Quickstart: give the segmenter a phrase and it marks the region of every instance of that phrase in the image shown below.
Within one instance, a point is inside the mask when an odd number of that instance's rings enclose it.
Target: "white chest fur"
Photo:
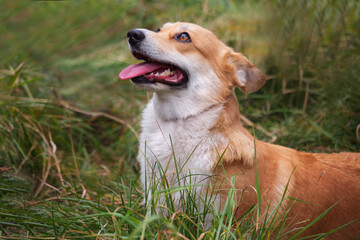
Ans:
[[[143,119],[141,123],[142,131],[140,138],[140,142],[138,159],[141,166],[141,180],[146,192],[152,184],[158,183],[161,176],[166,176],[167,180],[170,185],[185,184],[192,184],[199,184],[206,185],[213,168],[216,163],[216,147],[221,140],[221,136],[213,135],[210,130],[216,122],[223,105],[214,106],[194,116],[190,116],[185,119],[167,120],[163,120],[156,111],[154,105],[154,98],[148,104],[143,113]],[[179,174],[182,182],[177,181]]]

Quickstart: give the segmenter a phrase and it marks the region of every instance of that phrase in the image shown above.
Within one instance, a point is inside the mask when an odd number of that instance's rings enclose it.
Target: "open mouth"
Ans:
[[[188,78],[186,72],[174,65],[169,63],[162,62],[152,59],[145,55],[133,49],[132,53],[137,59],[146,61],[141,63],[130,65],[120,72],[119,77],[121,79],[131,79],[135,83],[146,83],[153,84],[157,82],[172,86],[179,86],[187,82]]]

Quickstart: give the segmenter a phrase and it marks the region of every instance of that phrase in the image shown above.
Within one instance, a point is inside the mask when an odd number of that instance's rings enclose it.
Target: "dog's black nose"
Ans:
[[[129,37],[129,43],[132,45],[134,45],[140,42],[145,39],[145,35],[144,34],[141,30],[136,29],[132,29],[134,30],[130,30],[127,34],[128,39]]]

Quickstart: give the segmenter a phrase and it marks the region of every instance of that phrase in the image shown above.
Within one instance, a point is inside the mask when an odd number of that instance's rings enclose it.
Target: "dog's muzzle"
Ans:
[[[158,56],[153,54],[151,55],[146,53],[146,48],[144,49],[144,40],[146,40],[146,30],[136,29],[131,29],[127,34],[130,49],[134,57],[140,60],[144,60],[144,62],[136,64],[133,64],[122,70],[119,75],[119,79],[132,79],[132,82],[138,84],[151,84],[160,83],[175,87],[185,87],[188,80],[188,76],[186,72],[174,64],[169,62],[165,62],[157,59]],[[149,48],[150,44],[145,47]]]

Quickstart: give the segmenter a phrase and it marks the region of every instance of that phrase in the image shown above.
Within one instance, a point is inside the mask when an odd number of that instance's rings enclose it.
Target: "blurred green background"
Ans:
[[[263,0],[249,1],[214,0],[168,1],[124,0],[13,1],[1,1],[0,22],[0,200],[1,213],[0,228],[1,236],[57,236],[59,231],[67,236],[92,233],[81,228],[71,231],[69,227],[56,230],[67,223],[54,223],[51,211],[64,211],[65,207],[81,209],[83,202],[77,202],[76,206],[66,201],[57,202],[55,208],[51,200],[58,196],[111,204],[125,194],[130,199],[140,199],[141,191],[137,179],[138,168],[136,159],[140,114],[150,95],[134,87],[127,81],[118,81],[117,75],[126,65],[137,62],[128,51],[126,35],[128,30],[139,27],[155,30],[167,22],[184,21],[196,23],[209,29],[228,45],[241,52],[267,75],[268,81],[262,89],[248,96],[236,89],[241,112],[254,124],[257,138],[302,150],[319,152],[342,151],[360,151],[360,141],[355,132],[360,123],[360,5],[358,0],[327,1],[323,0]],[[137,196],[127,195],[129,184],[138,190]],[[85,215],[93,210],[78,210]],[[252,124],[246,124],[252,130]]]

